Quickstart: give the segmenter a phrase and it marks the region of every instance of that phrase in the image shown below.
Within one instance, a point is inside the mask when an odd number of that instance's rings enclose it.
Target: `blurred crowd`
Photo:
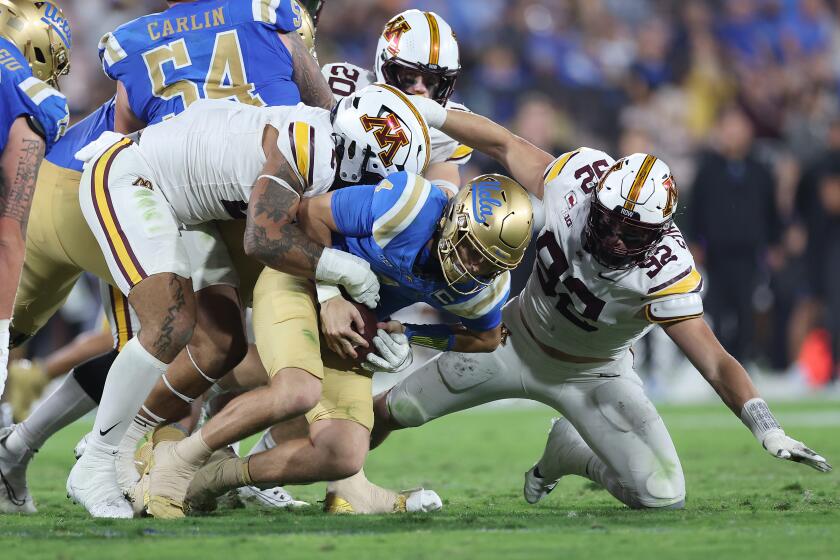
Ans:
[[[696,260],[705,273],[707,316],[727,349],[739,359],[777,370],[797,368],[816,386],[837,375],[840,342],[840,119],[840,0],[327,0],[318,29],[317,50],[321,63],[344,61],[372,68],[376,41],[385,21],[398,12],[411,7],[435,11],[449,21],[461,44],[462,71],[456,85],[455,100],[504,124],[554,155],[583,144],[618,155],[641,151],[654,153],[670,164],[679,185],[682,205],[676,220],[692,243]],[[62,84],[76,118],[112,95],[113,85],[100,70],[95,47],[100,36],[126,20],[166,7],[162,0],[60,0],[73,26],[72,73]],[[496,168],[492,162],[475,155],[465,175]],[[60,336],[53,332],[39,351],[53,345]]]

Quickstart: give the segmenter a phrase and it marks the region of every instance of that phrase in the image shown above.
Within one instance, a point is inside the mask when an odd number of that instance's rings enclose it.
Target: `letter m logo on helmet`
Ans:
[[[409,145],[409,140],[399,121],[394,113],[388,113],[384,116],[378,117],[373,117],[366,114],[361,117],[361,121],[365,131],[369,132],[373,129],[373,135],[382,151],[377,154],[386,166],[391,166],[396,155],[400,147]]]
[[[382,35],[388,44],[387,49],[391,54],[393,56],[397,56],[400,50],[399,45],[402,35],[412,28],[410,26],[403,15],[400,15],[387,23],[383,31]]]

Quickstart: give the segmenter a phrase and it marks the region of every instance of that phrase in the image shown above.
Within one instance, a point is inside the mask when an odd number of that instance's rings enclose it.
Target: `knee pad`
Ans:
[[[106,379],[111,366],[118,355],[118,351],[114,349],[107,353],[87,361],[73,370],[73,375],[79,385],[97,404],[100,402]]]
[[[659,419],[659,414],[647,397],[640,385],[628,379],[616,378],[604,382],[594,390],[594,397],[599,411],[612,426],[623,432],[635,432],[644,431],[648,423]]]
[[[404,382],[394,387],[388,394],[386,404],[391,417],[396,423],[405,428],[412,427],[418,427],[433,419],[422,407],[418,401],[405,388],[406,383]]]
[[[442,380],[452,391],[461,392],[471,389],[489,380],[499,371],[491,354],[444,352],[437,360],[437,368]]]
[[[679,465],[674,468],[669,468],[664,462],[660,462],[659,467],[647,477],[642,488],[638,488],[638,498],[643,507],[651,508],[683,509],[685,502],[685,485],[682,471]]]

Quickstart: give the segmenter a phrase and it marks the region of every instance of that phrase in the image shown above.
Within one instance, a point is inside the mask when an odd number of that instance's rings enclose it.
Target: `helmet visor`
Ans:
[[[641,264],[647,257],[661,238],[668,224],[647,224],[636,219],[624,216],[615,211],[609,210],[594,197],[587,224],[587,248],[600,263],[607,267],[616,269],[627,268]]]
[[[386,83],[395,87],[407,94],[427,95],[429,98],[444,104],[452,94],[458,71],[439,68],[433,68],[415,63],[411,63],[398,59],[391,59],[383,64],[382,70]]]

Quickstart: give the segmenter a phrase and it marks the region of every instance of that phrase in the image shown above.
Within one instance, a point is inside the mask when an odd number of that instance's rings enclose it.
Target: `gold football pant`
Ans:
[[[350,361],[341,359],[319,343],[318,317],[314,286],[311,281],[267,268],[261,273],[254,289],[254,311],[253,318],[257,349],[267,373],[271,377],[284,368],[300,368],[323,380],[321,401],[306,416],[310,423],[325,419],[342,419],[357,422],[370,430],[373,425],[372,394],[371,374]]]

